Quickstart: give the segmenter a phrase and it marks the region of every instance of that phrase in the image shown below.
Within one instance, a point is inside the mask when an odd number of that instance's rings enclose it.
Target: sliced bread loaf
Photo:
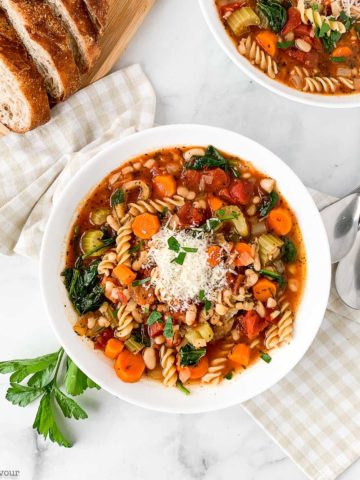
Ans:
[[[80,85],[79,72],[70,47],[69,38],[63,25],[53,14],[49,6],[42,0],[0,0],[0,4],[4,9],[10,21],[43,77],[48,93],[57,101],[65,99],[77,90]]]
[[[30,130],[48,121],[50,117],[50,111],[48,99],[42,78],[28,56],[21,44],[13,28],[10,26],[4,13],[0,9],[0,121],[11,130],[20,133]]]
[[[89,13],[91,18],[93,22],[100,34],[103,33],[107,23],[109,10],[109,0],[84,0]]]
[[[46,0],[52,8],[55,15],[61,19],[68,30],[72,38],[72,46],[75,57],[80,69],[83,73],[90,69],[100,54],[100,49],[98,43],[98,33],[91,20],[85,4],[83,0]]]

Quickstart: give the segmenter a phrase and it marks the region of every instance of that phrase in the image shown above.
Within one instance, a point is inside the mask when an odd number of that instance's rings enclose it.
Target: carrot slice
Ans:
[[[291,215],[287,209],[281,208],[276,208],[271,210],[268,216],[267,221],[268,227],[272,230],[277,234],[281,236],[287,235],[292,229],[293,223]]]
[[[157,175],[153,180],[153,190],[156,196],[161,198],[168,197],[172,197],[176,192],[177,187],[175,179],[172,175]]]
[[[105,349],[104,354],[105,352],[105,356],[111,359],[116,359],[121,352],[123,350],[124,346],[123,342],[114,338],[110,338],[107,343]]]
[[[254,257],[253,254],[251,246],[244,242],[237,242],[235,245],[235,251],[239,254],[237,258],[235,260],[235,265],[238,266],[246,266],[252,263]]]
[[[226,203],[218,197],[217,197],[213,195],[208,195],[207,199],[209,207],[213,213],[220,209],[226,205]]]
[[[210,266],[214,267],[220,263],[221,257],[221,248],[216,245],[212,245],[208,247],[207,251],[208,257],[207,261]]]
[[[353,53],[352,49],[351,48],[347,46],[342,46],[344,47],[338,47],[334,49],[331,55],[331,57],[350,57]]]
[[[160,223],[158,217],[155,215],[147,213],[144,213],[137,216],[134,221],[132,225],[132,229],[134,234],[139,238],[144,239],[149,239],[153,236],[159,231],[160,227]]]
[[[262,30],[257,34],[255,38],[260,47],[268,54],[272,57],[274,57],[276,53],[277,49],[277,39],[276,35],[272,32],[268,30]]]
[[[118,377],[123,381],[129,383],[133,383],[139,381],[145,369],[145,364],[143,358],[141,354],[133,354],[125,349],[118,355],[115,364],[115,371]]]
[[[260,301],[263,302],[267,301],[268,298],[273,297],[275,296],[277,289],[275,283],[265,278],[261,278],[252,288],[253,292],[255,298]]]
[[[241,343],[240,343],[236,345],[235,345],[232,350],[228,357],[230,360],[236,364],[246,367],[249,365],[250,359],[251,350],[249,346],[245,344]]]
[[[200,359],[198,365],[188,367],[190,371],[190,376],[189,378],[193,380],[198,379],[205,375],[207,373],[209,366],[209,364],[207,356],[205,356]]]
[[[123,264],[118,264],[113,270],[112,274],[124,285],[130,285],[135,279],[137,275],[137,274],[130,269],[130,268]]]

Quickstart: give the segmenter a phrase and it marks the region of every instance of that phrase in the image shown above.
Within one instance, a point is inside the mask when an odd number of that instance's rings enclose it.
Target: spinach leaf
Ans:
[[[112,207],[119,204],[124,203],[125,199],[125,194],[123,190],[119,188],[120,189],[115,190],[113,194],[111,196],[110,202]]]
[[[259,272],[261,274],[269,277],[273,279],[277,282],[278,282],[280,286],[284,286],[286,283],[286,281],[284,277],[276,272],[274,272],[270,270],[261,269]]]
[[[151,344],[150,338],[147,332],[144,324],[142,324],[140,328],[135,329],[132,334],[135,339],[137,342],[142,344],[146,347],[149,347]]]
[[[272,191],[268,196],[264,197],[260,206],[259,213],[260,217],[265,217],[276,205],[279,199],[279,198],[278,194],[274,191]]]
[[[258,9],[266,18],[268,22],[270,28],[276,33],[280,32],[284,26],[287,20],[287,12],[285,8],[281,4],[275,0],[260,0],[257,4]]]
[[[206,151],[204,156],[193,156],[185,165],[185,169],[199,170],[203,170],[205,167],[212,168],[216,167],[224,170],[228,170],[229,166],[227,159],[225,159],[215,147],[209,146]]]
[[[282,248],[282,257],[285,262],[290,263],[295,261],[297,257],[297,251],[296,247],[293,242],[289,239],[286,238],[284,244]]]
[[[330,54],[334,49],[335,48],[337,43],[340,39],[341,37],[341,33],[336,31],[331,31],[330,36],[328,36],[324,33],[325,34],[321,35],[321,30],[317,36],[322,39],[321,40],[324,48],[326,52]]]
[[[173,325],[172,318],[168,316],[165,323],[163,334],[165,338],[172,338],[173,334]]]
[[[88,312],[97,310],[104,301],[104,295],[103,290],[100,286],[97,271],[99,260],[91,263],[88,267],[80,266],[73,268],[68,268],[64,270],[62,274],[66,288],[68,291],[69,297],[73,305],[79,314],[82,315]]]
[[[205,348],[201,348],[197,349],[192,345],[191,344],[187,344],[181,348],[179,352],[180,358],[180,366],[193,366],[197,365],[202,357],[206,355],[206,350]]]

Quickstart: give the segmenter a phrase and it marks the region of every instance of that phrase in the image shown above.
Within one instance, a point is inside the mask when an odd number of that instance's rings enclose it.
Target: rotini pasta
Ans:
[[[225,369],[227,363],[228,355],[235,343],[231,340],[225,340],[221,345],[218,354],[210,362],[208,370],[206,374],[202,378],[202,383],[208,383],[215,384],[219,383],[221,379]]]
[[[116,250],[112,250],[110,251],[104,255],[98,266],[98,273],[101,275],[109,276],[114,267],[116,266],[117,262],[117,255]]]
[[[176,358],[175,357],[175,350],[164,345],[160,349],[160,361],[162,369],[163,381],[164,385],[169,386],[175,386],[177,381],[178,377],[177,371],[175,363]]]
[[[121,305],[117,313],[118,325],[114,333],[115,337],[121,339],[125,339],[129,337],[134,327],[134,318],[133,313],[136,308],[136,302],[131,299],[127,304]]]
[[[173,211],[177,207],[181,207],[184,203],[184,198],[178,195],[174,195],[174,197],[170,198],[158,199],[154,200],[150,199],[149,201],[141,200],[135,203],[129,203],[129,209],[130,207],[129,213],[134,216],[147,212],[152,213],[161,213],[165,210]]]
[[[133,217],[129,216],[127,220],[119,229],[117,233],[116,242],[116,248],[117,260],[118,264],[123,264],[130,265],[130,253],[129,251],[131,246],[132,230]]]
[[[321,29],[325,23],[329,28],[325,35],[330,36],[332,30],[343,34],[346,32],[346,28],[343,23],[332,18],[321,14],[318,10],[314,10],[312,7],[306,8],[304,0],[298,0],[297,8],[300,12],[301,18],[304,24],[310,24],[320,29]]]
[[[278,73],[278,67],[276,62],[272,59],[270,55],[266,54],[252,38],[250,35],[246,38],[241,39],[239,44],[238,49],[240,53],[248,58],[251,62],[257,66],[269,76],[269,77],[274,79]]]

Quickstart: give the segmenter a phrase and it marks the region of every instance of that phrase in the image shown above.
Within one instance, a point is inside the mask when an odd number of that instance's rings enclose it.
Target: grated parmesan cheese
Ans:
[[[204,290],[207,300],[215,301],[218,292],[226,286],[226,274],[229,270],[223,262],[214,267],[209,266],[207,251],[210,241],[209,236],[201,233],[195,236],[186,230],[175,231],[165,227],[154,236],[149,244],[150,248],[148,254],[148,266],[155,267],[152,275],[151,284],[160,295],[163,302],[168,303],[173,310],[183,310],[193,303],[197,304],[202,302],[199,298],[199,293]],[[197,248],[196,252],[186,253],[184,263],[180,265],[173,261],[179,253],[169,249],[168,242],[169,237],[174,237],[181,247]]]

